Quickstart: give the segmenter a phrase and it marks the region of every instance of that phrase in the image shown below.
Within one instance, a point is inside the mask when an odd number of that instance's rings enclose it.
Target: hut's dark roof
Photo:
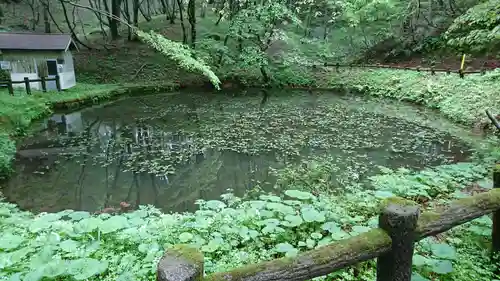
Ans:
[[[70,35],[66,34],[47,34],[25,33],[14,33],[2,32],[0,35],[0,50],[49,50],[58,51],[67,50],[72,44],[74,45],[73,41]]]

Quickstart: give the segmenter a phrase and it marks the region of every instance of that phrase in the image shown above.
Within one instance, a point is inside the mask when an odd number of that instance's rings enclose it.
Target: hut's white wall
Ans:
[[[60,77],[61,87],[63,89],[67,89],[76,85],[73,59],[70,51],[10,51],[4,50],[2,56],[2,60],[9,61],[11,66],[10,72],[12,81],[23,81],[25,76],[31,79],[36,79],[48,76],[46,60],[58,60],[58,73]],[[32,82],[30,86],[34,89],[41,89],[40,82]],[[24,87],[24,84],[14,84],[15,87]]]
[[[63,52],[61,54],[63,57],[64,61],[63,65],[62,70],[59,74],[60,78],[61,86],[62,89],[67,89],[72,87],[76,85],[76,79],[74,70],[74,66],[73,59],[71,51],[67,50],[69,51]]]
[[[14,81],[24,81],[25,76],[31,80],[38,79],[38,74],[34,73],[11,73],[11,80]],[[41,90],[41,86],[40,82],[30,82],[30,88],[36,90]],[[17,83],[12,85],[14,86],[12,87],[25,88],[25,83]]]

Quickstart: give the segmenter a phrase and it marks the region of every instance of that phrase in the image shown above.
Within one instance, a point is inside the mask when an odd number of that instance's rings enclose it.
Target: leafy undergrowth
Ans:
[[[413,71],[389,70],[354,70],[344,69],[339,73],[329,72],[330,77],[325,78],[327,84],[341,86],[371,95],[391,98],[421,104],[427,107],[437,109],[453,121],[470,125],[485,117],[484,110],[489,109],[495,112],[500,108],[500,98],[498,94],[498,86],[500,82],[500,69],[488,72],[484,75],[466,75],[465,79],[461,79],[455,74],[442,74],[434,75]]]
[[[155,280],[156,265],[165,248],[181,243],[194,245],[204,253],[206,273],[225,271],[244,265],[283,256],[289,256],[367,231],[377,226],[377,215],[381,200],[396,195],[420,202],[425,210],[446,203],[450,200],[468,195],[463,190],[472,183],[485,177],[491,164],[500,152],[476,159],[475,163],[445,165],[415,173],[406,170],[390,171],[381,167],[383,174],[369,178],[373,188],[367,190],[360,185],[353,185],[336,194],[318,193],[316,189],[331,188],[324,179],[331,175],[330,157],[316,159],[317,165],[307,167],[301,166],[277,171],[278,185],[287,185],[287,191],[280,195],[256,193],[250,194],[245,198],[239,198],[229,193],[222,196],[222,200],[198,201],[200,209],[193,213],[165,214],[151,206],[142,206],[133,212],[112,216],[108,214],[95,215],[85,212],[68,210],[57,213],[35,215],[18,210],[17,205],[0,202],[0,276],[12,280]],[[483,217],[436,237],[427,238],[418,243],[414,257],[414,280],[468,281],[489,280],[493,277],[487,249],[490,234],[491,222],[490,217]],[[374,260],[327,275],[316,280],[375,280]],[[480,183],[484,190],[491,188],[491,183]],[[311,192],[305,189],[305,182]]]

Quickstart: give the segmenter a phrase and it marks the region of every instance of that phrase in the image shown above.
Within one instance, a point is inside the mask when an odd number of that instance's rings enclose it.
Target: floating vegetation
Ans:
[[[196,209],[194,203],[198,198],[215,199],[231,188],[239,197],[251,190],[274,190],[284,182],[283,171],[287,171],[287,178],[305,167],[319,166],[328,168],[328,174],[309,182],[304,182],[304,189],[324,189],[334,192],[354,183],[363,183],[379,171],[378,167],[417,169],[464,160],[470,153],[466,143],[448,133],[391,115],[385,115],[370,102],[359,98],[329,94],[285,93],[275,92],[263,100],[261,95],[249,93],[233,97],[221,95],[187,93],[128,98],[102,106],[68,114],[57,114],[45,121],[45,130],[27,139],[18,152],[17,173],[7,185],[4,194],[11,201],[18,203],[20,207],[37,211],[59,211],[67,208],[92,211],[116,205],[123,200],[134,205],[153,204],[166,211],[183,211]],[[385,108],[393,107],[402,108],[411,116],[421,114],[411,106],[384,104]]]

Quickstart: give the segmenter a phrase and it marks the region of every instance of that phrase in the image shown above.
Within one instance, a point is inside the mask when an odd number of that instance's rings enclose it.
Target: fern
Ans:
[[[188,47],[180,43],[168,39],[152,31],[148,33],[138,30],[136,32],[140,40],[154,48],[161,53],[179,63],[179,66],[189,71],[195,71],[200,72],[209,79],[212,84],[218,89],[220,89],[220,80],[207,64],[202,60],[193,58],[191,51]]]

